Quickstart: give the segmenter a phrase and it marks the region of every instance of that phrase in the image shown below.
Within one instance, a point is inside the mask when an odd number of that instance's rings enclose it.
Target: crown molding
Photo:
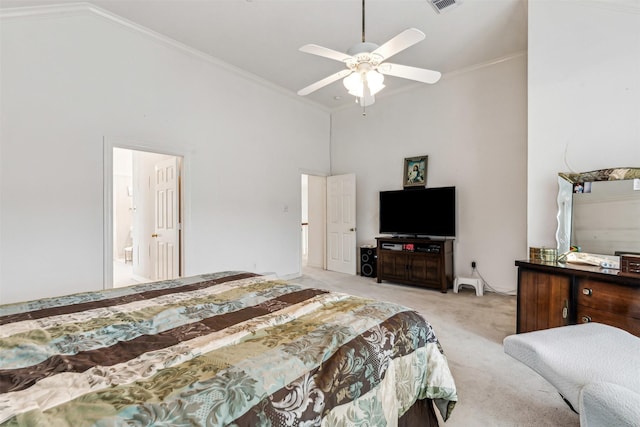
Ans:
[[[617,12],[629,13],[636,14],[640,14],[640,0],[582,0],[581,2],[588,6],[601,9]]]
[[[467,73],[475,71],[518,58],[522,57],[526,57],[528,52],[524,50],[483,62],[442,74],[441,78],[437,84],[442,81],[448,80]],[[417,82],[402,88],[389,91],[381,91],[376,97],[376,103],[380,99],[382,99],[405,92],[414,91],[419,88],[429,86],[423,83]],[[350,108],[357,108],[361,109],[361,106],[350,104],[332,108],[331,113]]]
[[[328,107],[299,96],[295,93],[260,77],[203,52],[141,25],[87,2],[79,2],[77,3],[0,9],[0,19],[4,20],[38,18],[56,18],[82,15],[95,16],[116,24],[159,42],[165,46],[209,63],[219,68],[270,89],[280,94],[297,101],[328,113],[332,110]]]
[[[501,63],[509,61],[520,57],[527,56],[528,51],[524,50],[522,51],[514,52],[514,53],[489,60],[453,71],[445,74],[442,78],[451,78],[463,74],[492,66]]]

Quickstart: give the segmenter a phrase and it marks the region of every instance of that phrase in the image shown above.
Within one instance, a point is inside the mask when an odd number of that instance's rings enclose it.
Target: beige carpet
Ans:
[[[579,426],[579,416],[571,411],[552,387],[538,375],[503,352],[502,341],[506,336],[515,333],[516,297],[489,293],[477,298],[472,287],[463,287],[457,295],[450,291],[445,294],[433,290],[384,282],[379,284],[374,279],[306,268],[302,277],[292,280],[306,286],[323,288],[397,303],[416,309],[431,323],[448,359],[457,387],[459,400],[449,421],[440,424],[446,427],[499,426]]]

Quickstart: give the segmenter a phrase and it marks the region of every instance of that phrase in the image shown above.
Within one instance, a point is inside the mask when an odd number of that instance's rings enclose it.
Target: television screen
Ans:
[[[380,192],[379,207],[379,232],[385,234],[448,237],[455,237],[455,187],[441,187],[437,188],[414,189]]]

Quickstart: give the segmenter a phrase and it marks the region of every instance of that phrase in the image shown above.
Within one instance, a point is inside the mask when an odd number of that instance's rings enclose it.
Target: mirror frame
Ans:
[[[564,173],[562,172],[558,174],[558,185],[559,187],[557,200],[558,208],[557,221],[558,225],[556,235],[558,254],[563,254],[570,251],[573,185],[577,183],[603,181],[623,180],[640,179],[640,168],[611,168],[609,169],[601,169],[587,172],[577,173]]]

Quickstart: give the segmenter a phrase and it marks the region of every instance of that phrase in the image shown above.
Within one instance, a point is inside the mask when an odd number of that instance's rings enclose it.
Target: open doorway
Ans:
[[[113,161],[112,187],[113,205],[112,245],[113,251],[113,288],[139,283],[176,278],[182,275],[182,211],[181,206],[182,182],[181,177],[182,157],[132,149],[113,147],[112,157]]]
[[[315,267],[350,274],[356,274],[357,263],[356,248],[356,183],[355,174],[350,174],[327,176],[320,176],[301,174],[301,234],[301,271],[306,267]]]
[[[325,247],[326,225],[326,177],[313,175],[301,174],[301,198],[302,202],[301,211],[302,215],[301,222],[301,230],[302,234],[301,238],[302,246],[301,250],[302,258],[302,267],[312,267],[325,269],[326,265]]]

